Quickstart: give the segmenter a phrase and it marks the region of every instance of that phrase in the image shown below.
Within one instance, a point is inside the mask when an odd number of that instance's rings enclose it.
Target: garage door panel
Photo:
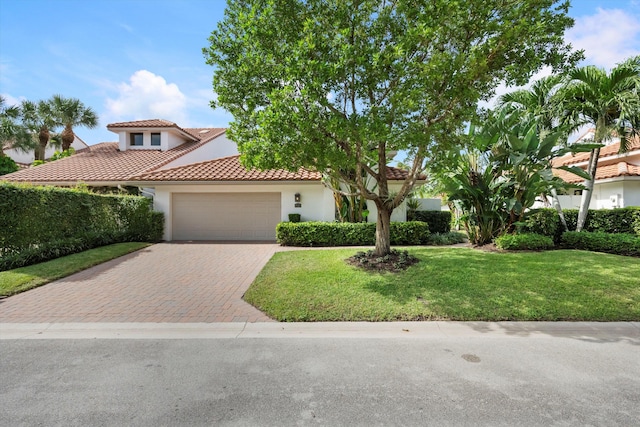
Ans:
[[[275,228],[281,218],[281,193],[173,193],[172,198],[172,236],[174,240],[275,240]]]

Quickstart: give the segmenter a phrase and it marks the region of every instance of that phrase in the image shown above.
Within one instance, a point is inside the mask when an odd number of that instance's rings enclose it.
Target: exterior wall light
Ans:
[[[301,197],[300,193],[295,193],[294,200],[296,203],[300,203],[301,201]]]

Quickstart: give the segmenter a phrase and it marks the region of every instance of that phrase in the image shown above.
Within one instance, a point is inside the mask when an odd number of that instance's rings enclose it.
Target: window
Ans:
[[[130,136],[130,145],[133,146],[142,146],[143,144],[143,134],[141,133],[131,133]]]
[[[151,146],[160,146],[161,144],[161,134],[159,133],[151,133]]]

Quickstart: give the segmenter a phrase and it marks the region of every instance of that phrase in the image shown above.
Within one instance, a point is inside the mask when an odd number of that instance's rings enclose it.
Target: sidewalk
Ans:
[[[0,323],[0,340],[65,339],[206,339],[227,338],[231,339],[264,338],[404,338],[410,339],[438,337],[527,338],[531,339],[557,337],[602,342],[627,341],[640,346],[640,322],[466,322],[428,321],[424,322],[329,322],[303,323],[250,322],[206,323]]]

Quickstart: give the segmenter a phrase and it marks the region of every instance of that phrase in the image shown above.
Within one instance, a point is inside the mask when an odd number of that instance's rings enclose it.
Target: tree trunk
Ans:
[[[72,128],[68,125],[67,125],[61,134],[62,146],[62,151],[68,151],[72,144],[75,138]]]
[[[563,229],[563,232],[568,231],[568,227],[559,200],[556,189],[552,187],[551,191],[552,201],[553,208],[554,207],[558,213]]]
[[[376,256],[383,256],[389,254],[391,250],[390,235],[390,222],[391,212],[383,203],[377,204],[376,203],[377,209],[376,239],[375,248],[374,252]]]
[[[585,224],[587,216],[594,185],[600,149],[600,147],[591,151],[587,172],[591,178],[590,180],[585,180],[584,184],[585,188],[582,192],[580,207],[578,215],[576,230],[578,232],[582,230]]]
[[[39,145],[35,148],[34,159],[39,160],[45,161],[45,157],[46,145],[47,147],[50,137],[50,131],[46,126],[42,126],[39,131],[38,135]]]

